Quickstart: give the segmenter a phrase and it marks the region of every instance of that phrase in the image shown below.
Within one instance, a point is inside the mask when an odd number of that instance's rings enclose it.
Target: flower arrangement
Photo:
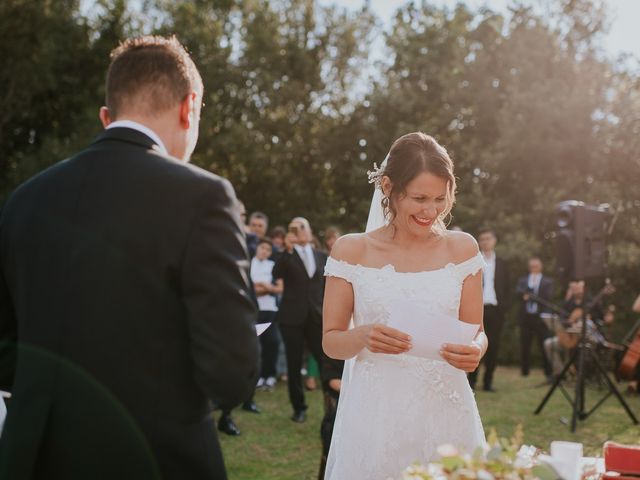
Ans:
[[[402,480],[532,480],[536,479],[545,480],[555,480],[560,478],[553,468],[536,462],[536,457],[540,452],[535,447],[523,445],[523,433],[522,426],[518,425],[511,439],[499,438],[493,429],[487,440],[487,447],[476,449],[472,455],[460,453],[453,445],[444,445],[437,449],[441,457],[439,461],[423,465],[417,464],[410,466],[404,470]]]

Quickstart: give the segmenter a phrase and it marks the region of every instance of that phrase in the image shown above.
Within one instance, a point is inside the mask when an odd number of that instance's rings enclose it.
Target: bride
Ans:
[[[456,186],[452,162],[445,149],[429,135],[410,132],[395,141],[383,165],[369,175],[377,187],[366,233],[342,236],[334,246],[324,271],[327,278],[324,304],[323,345],[326,354],[333,358],[347,360],[326,472],[325,480],[382,480],[399,478],[406,467],[416,462],[426,463],[437,458],[437,446],[450,443],[470,453],[486,441],[476,404],[465,373],[475,370],[487,348],[487,340],[481,326],[483,307],[480,270],[484,264],[475,240],[468,234],[446,230],[444,218],[451,212]],[[420,302],[426,311],[480,325],[479,333],[470,345],[442,345],[442,362],[405,354],[412,346],[408,335],[386,325],[389,316],[388,305],[400,299]]]

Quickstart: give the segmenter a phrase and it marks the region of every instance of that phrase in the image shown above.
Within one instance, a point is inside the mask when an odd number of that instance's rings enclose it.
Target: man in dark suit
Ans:
[[[536,301],[531,294],[549,302],[553,296],[554,284],[553,280],[543,274],[543,265],[541,259],[535,256],[529,259],[528,266],[529,274],[522,277],[518,280],[516,291],[521,300],[521,306],[519,314],[519,320],[521,332],[521,372],[523,376],[528,376],[530,369],[530,358],[532,341],[536,336],[542,358],[544,372],[548,381],[552,381],[552,369],[545,352],[544,345],[545,339],[551,335],[539,314],[549,311],[545,305]]]
[[[106,105],[99,114],[106,129],[87,149],[37,175],[14,191],[0,215],[0,389],[10,389],[13,395],[0,445],[0,479],[226,479],[225,469],[210,409],[211,401],[236,405],[249,396],[256,382],[259,349],[254,324],[256,309],[249,297],[247,279],[248,261],[235,193],[228,181],[186,163],[196,144],[203,89],[199,72],[176,38],[144,37],[123,42],[113,53],[106,84]]]
[[[484,362],[485,370],[483,381],[483,391],[494,392],[493,383],[493,377],[497,362],[500,340],[505,314],[508,309],[509,299],[509,274],[507,266],[503,259],[496,256],[495,249],[497,238],[493,230],[486,228],[479,231],[478,236],[478,244],[485,261],[483,272],[484,329],[488,339],[488,347],[485,355],[482,360]],[[468,376],[471,387],[475,389],[479,368],[472,372]]]
[[[285,347],[287,361],[289,398],[294,410],[292,421],[304,422],[306,418],[306,408],[301,372],[305,342],[311,352],[320,364],[323,357],[322,342],[322,307],[324,292],[324,269],[328,256],[312,247],[312,231],[309,223],[305,218],[299,217],[291,221],[285,240],[285,250],[277,260],[273,270],[273,278],[284,280],[284,290],[282,300],[277,318]]]

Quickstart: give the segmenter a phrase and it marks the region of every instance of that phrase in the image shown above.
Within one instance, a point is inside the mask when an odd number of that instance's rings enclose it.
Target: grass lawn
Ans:
[[[579,423],[575,434],[571,433],[566,421],[570,421],[571,411],[569,403],[557,389],[539,416],[532,413],[541,401],[549,387],[540,385],[543,380],[541,373],[534,371],[530,377],[522,378],[517,368],[499,368],[496,374],[495,387],[498,391],[494,393],[479,391],[476,396],[485,431],[495,428],[500,436],[511,436],[517,423],[523,424],[526,443],[548,450],[550,440],[565,440],[583,443],[586,455],[598,455],[603,442],[608,439],[628,443],[640,443],[640,426],[634,426],[613,395],[589,418]],[[229,437],[222,434],[221,440],[230,480],[316,480],[321,450],[319,427],[322,414],[322,395],[319,391],[307,392],[307,401],[310,406],[306,424],[296,424],[289,419],[291,412],[287,396],[286,385],[280,383],[273,393],[260,392],[256,396],[256,402],[263,410],[262,414],[256,415],[237,410],[233,415],[242,433],[239,437]],[[640,417],[640,397],[623,394],[633,412]],[[605,391],[587,390],[587,411],[603,395]],[[389,412],[390,416],[403,412]]]

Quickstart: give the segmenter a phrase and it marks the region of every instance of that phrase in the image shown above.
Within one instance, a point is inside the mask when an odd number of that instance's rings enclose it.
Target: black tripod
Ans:
[[[612,381],[594,353],[594,344],[587,339],[587,320],[582,317],[582,325],[579,343],[561,372],[557,377],[542,401],[533,414],[539,414],[557,387],[559,387],[561,391],[572,407],[572,412],[571,431],[575,432],[578,419],[584,420],[590,416],[610,395],[615,395],[631,419],[634,424],[639,424],[638,420],[633,413],[615,385]],[[589,358],[596,367],[608,386],[608,392],[588,411],[585,410],[585,361]],[[573,364],[576,369],[576,379],[575,392],[573,400],[562,384],[569,369]]]

